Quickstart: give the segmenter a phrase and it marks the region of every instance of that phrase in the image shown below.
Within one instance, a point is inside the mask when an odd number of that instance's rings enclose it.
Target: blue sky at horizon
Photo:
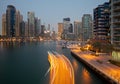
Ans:
[[[42,23],[43,24],[48,25],[46,24],[51,24],[51,28],[55,28],[53,29],[57,30],[57,23],[62,22],[64,17],[70,17],[71,21],[71,23],[76,20],[80,20],[81,22],[81,16],[82,18],[83,14],[93,14],[93,9],[99,5],[104,3],[105,2],[110,1],[108,0],[92,0],[88,2],[88,0],[68,0],[70,1],[66,0],[30,0],[32,1],[28,0],[0,0],[0,34],[2,34],[2,14],[6,13],[7,5],[14,5],[16,9],[20,11],[20,12],[23,16],[25,21],[27,21],[27,13],[28,11],[32,11],[35,12],[35,16],[40,18]]]

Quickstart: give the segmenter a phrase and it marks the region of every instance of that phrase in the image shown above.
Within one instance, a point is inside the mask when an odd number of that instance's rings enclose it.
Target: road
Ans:
[[[48,52],[48,60],[50,64],[50,84],[74,84],[74,71],[72,66],[70,62],[64,55],[60,55],[60,54]]]

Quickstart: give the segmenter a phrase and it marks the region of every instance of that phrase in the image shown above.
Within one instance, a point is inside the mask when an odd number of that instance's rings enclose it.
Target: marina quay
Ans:
[[[96,56],[92,54],[94,52],[88,51],[82,51],[77,49],[73,49],[72,51],[71,49],[71,52],[73,55],[74,56],[78,59],[83,62],[94,71],[98,73],[96,74],[100,74],[100,75],[111,83],[114,84],[120,84],[120,67],[117,66],[110,63],[109,60],[113,59],[109,56],[108,55],[104,55]]]

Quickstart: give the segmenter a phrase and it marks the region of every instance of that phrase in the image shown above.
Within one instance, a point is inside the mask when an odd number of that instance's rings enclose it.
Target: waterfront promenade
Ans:
[[[74,49],[70,51],[72,52],[71,53],[75,55],[78,59],[80,59],[85,62],[89,67],[90,65],[90,69],[91,68],[100,74],[102,74],[100,75],[105,77],[103,78],[105,78],[109,81],[113,83],[120,84],[120,67],[116,66],[112,64],[107,60],[110,60],[111,59],[110,56],[101,56],[103,55],[97,56],[93,55],[92,52],[88,51],[81,51],[78,49]]]

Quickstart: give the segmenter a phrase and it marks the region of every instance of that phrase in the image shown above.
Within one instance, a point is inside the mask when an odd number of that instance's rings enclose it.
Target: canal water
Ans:
[[[107,84],[101,79],[92,71],[81,63],[82,62],[77,61],[71,54],[69,49],[62,49],[60,45],[58,45],[58,43],[54,41],[44,41],[42,42],[31,42],[27,43],[9,42],[1,42],[0,45],[0,84],[49,84],[49,72],[47,75],[46,72],[48,71],[49,67],[48,56],[47,52],[50,51],[56,51],[61,54],[64,54],[71,62],[73,66],[75,75],[75,84]]]

